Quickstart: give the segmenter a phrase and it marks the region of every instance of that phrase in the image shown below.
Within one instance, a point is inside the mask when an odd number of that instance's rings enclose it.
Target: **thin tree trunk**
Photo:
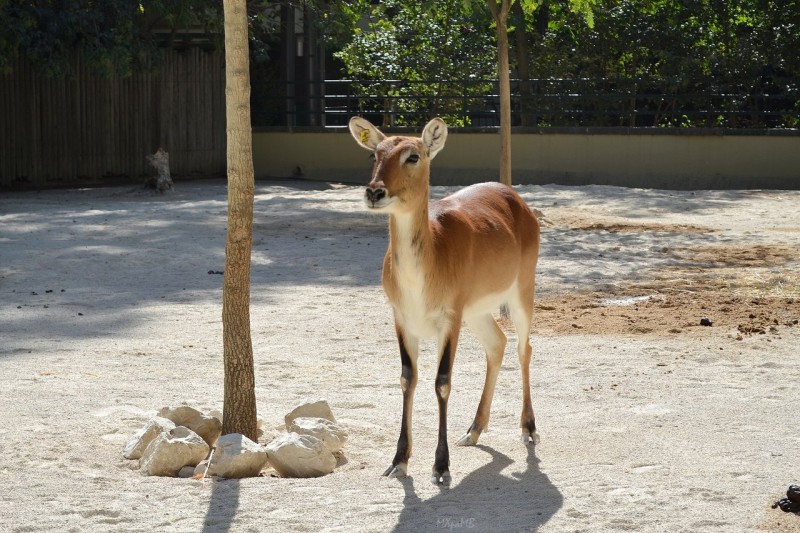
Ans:
[[[515,48],[516,54],[517,72],[520,82],[521,114],[521,120],[522,126],[532,127],[536,125],[536,118],[533,114],[531,109],[532,105],[532,85],[530,79],[530,53],[528,41],[528,34],[525,13],[521,2],[518,0],[512,6],[514,12],[515,26]],[[547,5],[543,2],[542,7]]]
[[[500,163],[500,182],[508,185],[512,184],[511,171],[511,113],[508,44],[507,22],[511,4],[511,0],[500,0],[500,4],[495,0],[489,0],[489,6],[496,23],[498,58],[498,71],[500,106],[500,136],[501,140]]]
[[[254,441],[257,441],[257,430],[253,355],[250,325],[250,260],[251,256],[254,182],[251,135],[248,30],[245,0],[224,0],[226,80],[227,167],[228,181],[228,221],[226,247],[226,258],[223,287],[223,309],[222,313],[225,375],[224,386],[223,433],[240,433]]]

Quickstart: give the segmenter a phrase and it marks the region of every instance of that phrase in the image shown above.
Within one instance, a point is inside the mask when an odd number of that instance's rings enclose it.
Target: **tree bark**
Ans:
[[[521,122],[522,126],[531,127],[536,126],[536,118],[533,114],[531,109],[532,105],[532,85],[530,79],[530,55],[528,35],[525,13],[521,1],[517,0],[512,6],[515,23],[515,34],[514,32],[517,69],[517,75],[520,81],[521,117]],[[546,6],[546,2],[543,2],[541,8]]]
[[[254,186],[254,173],[252,157],[252,135],[251,131],[248,35],[246,0],[224,0],[225,55],[226,65],[226,115],[228,194],[228,219],[225,268],[223,286],[223,303],[224,385],[223,434],[240,433],[253,441],[257,441],[257,429],[253,354],[250,325],[250,274]]]
[[[500,139],[501,143],[500,160],[500,182],[508,185],[512,184],[511,169],[511,115],[508,41],[507,22],[512,0],[500,0],[499,5],[497,0],[489,0],[489,6],[496,24],[497,45],[498,53],[498,71],[500,106]]]

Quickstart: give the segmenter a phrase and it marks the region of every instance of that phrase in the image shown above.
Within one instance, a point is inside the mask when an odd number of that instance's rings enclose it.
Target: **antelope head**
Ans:
[[[434,118],[424,128],[421,137],[394,136],[387,137],[368,121],[360,117],[352,117],[349,126],[352,135],[360,146],[372,152],[374,162],[370,181],[365,192],[365,202],[368,209],[378,212],[402,212],[419,208],[419,201],[427,202],[429,187],[429,176],[430,162],[444,146],[447,135],[447,126],[441,118]]]

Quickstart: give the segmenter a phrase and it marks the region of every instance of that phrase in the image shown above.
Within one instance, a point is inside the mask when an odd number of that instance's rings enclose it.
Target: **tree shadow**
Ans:
[[[209,502],[207,511],[204,519],[202,533],[224,533],[232,530],[233,522],[239,506],[241,484],[241,480],[237,479],[214,479],[213,481],[211,497]]]
[[[534,446],[528,446],[526,470],[512,472],[510,477],[501,472],[515,463],[509,457],[487,446],[479,445],[475,448],[491,455],[491,461],[468,475],[452,489],[444,489],[437,495],[426,500],[420,499],[414,487],[414,478],[408,477],[400,480],[405,491],[404,506],[394,530],[395,533],[439,530],[508,531],[534,531],[549,520],[563,506],[563,497],[547,476],[540,469]]]

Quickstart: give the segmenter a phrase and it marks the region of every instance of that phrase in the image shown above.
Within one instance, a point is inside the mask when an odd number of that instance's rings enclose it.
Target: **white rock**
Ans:
[[[159,415],[172,421],[177,426],[183,426],[188,428],[202,437],[209,446],[214,446],[221,433],[222,427],[222,423],[220,419],[214,416],[207,416],[198,410],[188,406],[180,406],[174,408],[166,407],[162,408]]]
[[[323,399],[311,402],[307,401],[297,406],[289,413],[285,417],[285,422],[287,430],[289,430],[290,425],[293,420],[299,417],[323,418],[335,423],[336,421],[329,405],[327,401]]]
[[[288,433],[271,442],[266,446],[269,462],[282,477],[319,477],[330,473],[334,470],[337,460],[320,439],[309,435],[300,435],[296,433]]]
[[[268,462],[268,458],[266,449],[241,434],[228,434],[219,438],[216,448],[211,457],[207,475],[232,479],[248,477],[257,477]]]
[[[335,454],[341,450],[347,439],[347,433],[345,429],[338,424],[324,418],[298,417],[293,420],[288,428],[290,432],[294,432],[303,435],[311,435],[321,440],[330,451]]]
[[[164,407],[158,412],[159,416],[166,418],[174,422],[176,426],[183,426],[188,427],[188,423],[195,418],[203,416],[202,412],[196,409],[186,405],[175,407]]]
[[[140,468],[146,475],[169,476],[176,476],[181,469],[186,466],[194,466],[207,457],[210,449],[206,442],[197,434],[184,426],[179,426],[169,431],[159,434],[147,447],[140,460]]]
[[[202,437],[210,447],[216,446],[215,445],[222,432],[222,424],[220,420],[215,417],[207,416],[202,416],[191,421],[187,427]]]
[[[139,459],[142,455],[147,447],[157,435],[175,428],[175,424],[170,420],[162,417],[156,416],[149,420],[144,427],[137,431],[132,438],[128,441],[123,450],[123,456],[127,459]]]

